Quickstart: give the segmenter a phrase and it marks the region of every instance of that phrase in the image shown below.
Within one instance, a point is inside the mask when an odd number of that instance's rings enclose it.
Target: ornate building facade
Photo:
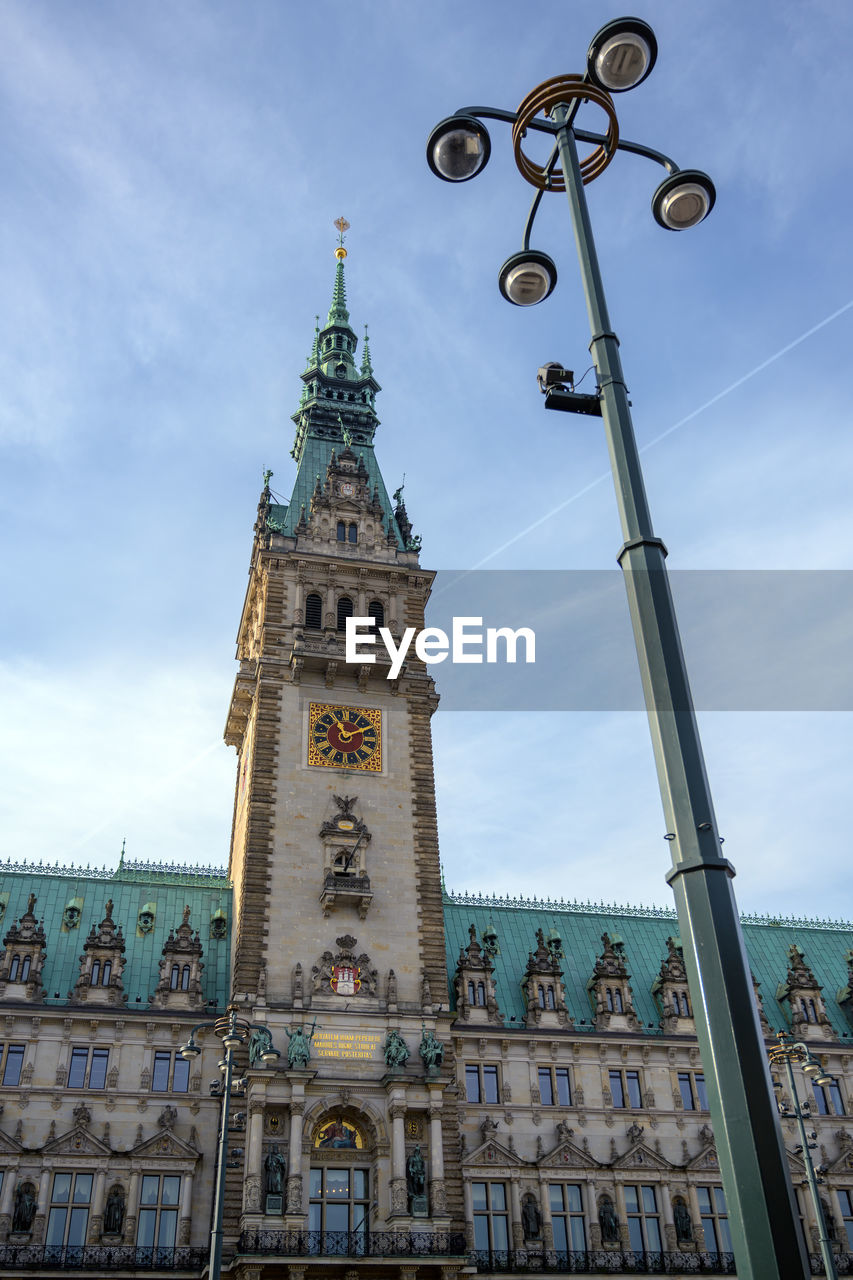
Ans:
[[[0,1275],[128,1274],[200,1277],[208,1272],[210,1232],[222,1206],[223,1273],[240,1280],[398,1278],[540,1272],[734,1274],[725,1205],[675,913],[451,896],[443,888],[439,863],[430,721],[439,701],[427,667],[413,655],[393,681],[377,647],[374,665],[345,662],[346,617],[372,617],[395,636],[422,625],[431,582],[399,490],[390,498],[374,454],[376,382],[365,337],[360,362],[348,312],[340,247],[331,308],[314,337],[295,420],[296,477],[290,503],[276,503],[267,476],[258,509],[226,733],[239,761],[228,872],[147,866],[122,860],[115,874],[16,864],[1,877]],[[810,1102],[811,1149],[840,1270],[853,1268],[852,926],[756,918],[743,925],[769,1050],[781,1029],[806,1043],[835,1082],[818,1086],[798,1074],[799,1097]],[[806,1237],[816,1253],[816,1220],[793,1120],[781,1119]],[[218,1147],[224,1050],[239,1066],[223,1146]],[[230,1007],[240,1030],[230,1047],[221,1018]]]

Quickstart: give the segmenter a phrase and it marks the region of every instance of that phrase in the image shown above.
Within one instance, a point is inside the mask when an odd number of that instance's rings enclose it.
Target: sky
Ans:
[[[335,217],[348,218],[347,291],[354,329],[367,325],[379,384],[377,453],[389,490],[402,480],[426,566],[443,571],[614,570],[621,539],[600,421],[543,411],[535,370],[550,359],[584,371],[589,337],[565,196],[544,199],[532,240],[558,264],[558,288],[539,308],[511,308],[497,293],[498,268],[518,248],[532,191],[514,168],[508,126],[491,125],[492,159],[478,180],[456,187],[436,181],[425,163],[425,140],[433,124],[466,104],[514,108],[543,79],[584,69],[588,40],[619,11],[594,0],[582,6],[544,0],[530,11],[501,0],[416,6],[395,0],[355,0],[338,8],[284,0],[184,0],[179,4],[109,0],[1,0],[0,127],[4,196],[0,238],[0,590],[0,771],[4,860],[114,867],[125,838],[128,857],[175,864],[225,865],[230,834],[236,756],[221,742],[262,471],[286,500],[293,482],[292,423],[316,314],[326,315],[334,277]],[[651,219],[650,198],[664,171],[624,152],[586,191],[630,395],[654,522],[675,571],[850,571],[853,527],[849,374],[853,319],[850,230],[853,9],[843,0],[718,0],[713,6],[637,0],[632,10],[655,27],[660,56],[648,81],[616,101],[621,133],[713,175],[719,198],[710,218],[691,232],[668,234]],[[667,847],[647,724],[640,710],[439,711],[434,720],[439,829],[446,883],[451,890],[669,906]],[[819,710],[701,710],[700,725],[717,816],[743,912],[850,920],[849,801],[853,718],[830,703]],[[785,626],[833,629],[840,666],[853,640],[844,623],[790,607]],[[734,662],[752,621],[740,609],[719,633]]]

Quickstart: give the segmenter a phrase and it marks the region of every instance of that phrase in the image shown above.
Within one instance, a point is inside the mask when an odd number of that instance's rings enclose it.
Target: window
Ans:
[[[112,962],[109,960],[101,961],[97,959],[93,961],[90,978],[90,986],[100,986],[104,987],[109,986],[111,976]]]
[[[31,965],[31,956],[28,954],[22,957],[18,954],[15,954],[12,959],[9,974],[9,981],[25,983],[29,980]]]
[[[837,1194],[842,1217],[843,1226],[846,1234],[847,1248],[848,1252],[853,1252],[853,1193],[848,1190],[839,1190]]]
[[[161,1258],[170,1260],[176,1243],[181,1180],[180,1176],[144,1174],[141,1181],[140,1202],[137,1232],[137,1254],[141,1249],[146,1251],[145,1256],[156,1263]]]
[[[94,1174],[89,1173],[54,1172],[45,1243],[46,1259],[65,1261],[81,1260],[82,1250],[85,1245]]]
[[[507,1202],[506,1187],[504,1183],[492,1182],[473,1182],[472,1187],[474,1233],[474,1250],[485,1252],[504,1252],[508,1250],[509,1244]]]
[[[549,1184],[549,1198],[553,1228],[554,1249],[559,1253],[579,1252],[586,1252],[586,1240],[585,1217],[583,1211],[582,1192],[580,1184]]]
[[[538,1072],[539,1088],[541,1104],[545,1106],[571,1106],[571,1094],[568,1068],[559,1068],[539,1067]]]
[[[365,1169],[323,1167],[310,1169],[309,1230],[313,1232],[337,1232],[348,1233],[347,1250],[356,1253],[365,1251],[368,1226],[369,1204],[369,1172]],[[321,1248],[318,1240],[317,1251]]]
[[[608,1011],[618,1013],[624,1013],[623,999],[621,989],[608,987],[606,990],[606,1003]]]
[[[338,600],[337,609],[337,630],[343,632],[346,628],[346,619],[353,616],[353,602],[349,597],[343,596]]]
[[[537,991],[537,998],[539,1007],[543,1009],[556,1009],[555,994],[553,984],[538,984]]]
[[[320,595],[316,593],[311,593],[306,597],[305,612],[305,628],[318,630],[322,628],[322,600]]]
[[[25,1046],[11,1044],[6,1047],[5,1060],[3,1066],[2,1085],[15,1087],[19,1084],[24,1058]],[[0,1054],[2,1054],[2,1045],[0,1045]]]
[[[377,629],[385,625],[385,619],[384,606],[382,602],[378,600],[372,600],[368,606],[368,616],[375,619]]]
[[[704,1073],[678,1072],[678,1084],[684,1110],[709,1110]]]
[[[625,1185],[624,1192],[629,1234],[629,1247],[634,1253],[660,1252],[662,1248],[660,1227],[655,1188],[651,1186],[641,1186]]]
[[[349,543],[353,544],[357,543],[357,525],[354,523],[350,523],[348,527],[348,539]]]
[[[615,1108],[625,1108],[638,1109],[642,1107],[642,1102],[639,1077],[639,1072],[631,1070],[613,1070],[608,1073],[612,1103]]]
[[[841,1116],[845,1115],[843,1102],[838,1084],[834,1081],[827,1085],[820,1085],[812,1083],[817,1113],[821,1115],[836,1115]]]
[[[706,1253],[733,1253],[732,1244],[728,1221],[726,1201],[722,1187],[714,1186],[698,1186],[697,1193],[701,1222],[704,1229]]]
[[[485,985],[482,981],[478,981],[475,986],[474,980],[469,980],[468,985],[468,999],[469,1005],[485,1006],[486,1002],[485,989]]]
[[[160,1091],[187,1092],[189,1080],[189,1061],[181,1057],[180,1053],[175,1053],[173,1065],[173,1054],[168,1051],[156,1051],[154,1055],[154,1067],[151,1087],[153,1091]]]
[[[342,542],[346,542],[346,526],[344,521],[338,521],[337,526],[337,541]]]
[[[465,1066],[466,1094],[467,1101],[477,1103],[488,1103],[495,1104],[499,1102],[498,1066],[489,1064],[475,1065],[470,1064]]]
[[[799,1000],[803,1016],[807,1022],[816,1023],[819,1021],[814,999],[809,998],[808,1000],[804,999]]]
[[[108,1049],[97,1048],[91,1049],[91,1068],[89,1064],[90,1049],[76,1046],[72,1051],[67,1080],[67,1088],[78,1088],[101,1089],[105,1087],[109,1053]]]

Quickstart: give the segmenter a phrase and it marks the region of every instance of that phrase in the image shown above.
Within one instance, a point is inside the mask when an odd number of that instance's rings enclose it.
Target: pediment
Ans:
[[[638,1143],[630,1148],[613,1162],[612,1167],[616,1169],[635,1168],[646,1168],[662,1171],[673,1169],[672,1164],[661,1155],[643,1143]]]
[[[599,1167],[599,1162],[588,1152],[568,1140],[560,1144],[538,1162],[540,1168],[561,1168],[565,1167],[582,1168]]]
[[[46,1155],[101,1155],[108,1157],[112,1154],[111,1149],[86,1129],[80,1126],[75,1126],[72,1130],[60,1135],[45,1145],[41,1152]]]
[[[463,1165],[475,1165],[518,1166],[523,1163],[516,1153],[492,1138],[482,1144],[475,1150],[464,1158]]]
[[[17,1142],[11,1136],[0,1130],[0,1153],[7,1154],[19,1154],[23,1149],[21,1145]]]
[[[709,1143],[692,1159],[686,1164],[685,1168],[689,1170],[719,1170],[719,1164],[715,1144]]]
[[[831,1173],[848,1173],[853,1171],[853,1146],[848,1146],[835,1161],[829,1165],[829,1169]]]
[[[134,1147],[129,1154],[136,1156],[155,1156],[159,1158],[173,1158],[197,1160],[201,1155],[194,1147],[169,1130],[163,1130]]]
[[[793,1170],[801,1174],[805,1175],[805,1163],[802,1156],[786,1149],[786,1154],[789,1164]]]

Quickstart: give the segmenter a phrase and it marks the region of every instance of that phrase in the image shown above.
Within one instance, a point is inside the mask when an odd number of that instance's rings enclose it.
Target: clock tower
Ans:
[[[346,618],[371,617],[398,640],[407,626],[421,630],[433,574],[419,566],[420,539],[413,536],[400,489],[390,499],[374,453],[376,382],[366,334],[358,364],[345,291],[342,220],[331,306],[324,327],[316,326],[294,423],[296,475],[289,504],[275,502],[267,473],[256,520],[247,591],[238,633],[238,668],[225,737],[237,749],[238,765],[229,871],[235,894],[232,999],[243,1017],[268,1027],[283,1058],[274,1070],[250,1065],[247,1169],[262,1168],[274,1145],[287,1167],[279,1201],[251,1176],[241,1187],[240,1231],[288,1229],[398,1231],[417,1217],[416,1229],[442,1233],[446,1244],[463,1219],[453,1072],[430,723],[439,699],[425,665],[412,655],[393,681],[383,644],[376,644],[374,664],[345,662]],[[308,1036],[307,1065],[301,1048]]]

